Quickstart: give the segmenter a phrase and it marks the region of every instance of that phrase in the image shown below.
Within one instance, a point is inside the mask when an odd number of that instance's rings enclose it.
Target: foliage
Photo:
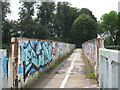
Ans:
[[[27,37],[32,37],[33,36],[34,26],[34,22],[32,16],[34,16],[34,6],[33,8],[34,2],[23,2],[22,5],[22,7],[20,7],[20,13],[19,11],[20,19],[18,20],[19,24],[19,31],[21,31],[22,35],[22,36]]]
[[[5,44],[9,45],[11,37],[11,31],[10,31],[12,27],[11,23],[9,22],[11,21],[5,20],[2,28],[2,38],[3,44],[7,43]]]
[[[39,3],[31,2],[22,2],[22,6],[20,8],[19,17],[18,21],[7,21],[6,25],[4,26],[5,30],[4,29],[5,33],[3,35],[5,36],[6,33],[7,37],[8,38],[9,38],[8,42],[7,40],[4,36],[4,39],[6,39],[5,43],[10,43],[10,38],[14,36],[19,37],[19,36],[26,37],[42,39],[50,39],[60,41],[68,42],[77,44],[77,46],[81,46],[82,43],[87,40],[91,39],[96,38],[97,34],[97,30],[99,30],[101,34],[101,23],[99,24],[97,24],[97,20],[92,13],[93,12],[86,8],[78,9],[74,7],[71,7],[71,4],[67,2],[58,2],[57,4],[53,2],[43,2]],[[9,12],[9,7],[6,8],[5,11]],[[36,18],[35,16],[35,10],[37,10],[36,13]],[[7,30],[10,30],[8,33]],[[4,17],[6,15],[5,13]]]
[[[120,11],[118,14],[118,30],[116,34],[116,40],[118,41],[116,41],[119,46],[120,44]]]
[[[94,73],[90,73],[89,76],[90,77],[88,78],[95,79],[95,74]]]
[[[112,41],[113,42],[115,43],[112,45],[116,45],[117,44],[117,40],[116,36],[118,29],[118,22],[117,24],[118,19],[117,12],[113,11],[111,11],[111,12],[103,15],[101,19],[101,24],[100,22],[101,30],[100,28],[101,32],[100,30],[101,33],[106,32],[108,36],[110,32],[110,37]],[[113,43],[110,43],[110,45],[111,44]],[[110,41],[108,41],[110,42],[112,42]]]
[[[2,2],[2,27],[3,25],[2,30],[2,37],[3,41],[2,39],[4,45],[5,42],[8,46],[10,42],[11,32],[10,34],[11,24],[10,22],[7,18],[7,14],[10,14],[11,12],[9,6],[10,8],[10,3],[8,2]]]
[[[78,46],[79,44],[81,48],[82,43],[90,39],[96,38],[97,34],[97,23],[89,16],[84,14],[82,15],[81,15],[74,21],[71,31],[72,37],[75,44],[76,42]]]
[[[55,69],[57,67],[64,61],[69,57],[70,57],[72,53],[73,52],[69,53],[58,61],[50,68]]]
[[[37,6],[38,12],[37,11],[37,16],[38,22],[39,22],[43,25],[48,25],[46,24],[50,25],[53,24],[50,22],[52,22],[55,9],[55,3],[53,2],[41,2],[41,4]]]
[[[88,76],[87,74],[88,78],[93,79],[95,79],[95,74],[93,72],[93,67],[92,67],[89,65],[87,65],[87,72]]]
[[[70,30],[72,26],[72,24],[74,21],[79,15],[77,12],[78,10],[76,8],[72,8],[70,4],[71,3],[64,2],[62,3],[58,3],[58,14],[57,12],[58,19],[62,24],[61,31],[62,29],[62,38],[64,38],[64,41],[71,41],[69,40],[71,36]]]
[[[7,51],[7,57],[9,57],[10,53],[10,46],[6,44],[2,44],[2,49],[6,49]]]
[[[113,38],[109,36],[108,38],[107,36],[104,42],[105,47],[106,46],[110,45],[114,45],[114,43],[112,39]]]
[[[97,20],[92,13],[92,11],[90,11],[90,10],[86,8],[82,8],[79,13],[80,15],[85,14],[90,16],[92,20],[93,19],[96,23],[97,21]]]
[[[10,3],[8,2],[2,2],[2,18],[3,24],[4,22],[7,18],[7,14],[10,14],[11,12],[9,6],[10,8]]]
[[[52,39],[54,36],[53,20],[54,16],[55,7],[55,3],[53,2],[41,2],[41,4],[37,6],[38,11],[37,14],[37,19],[36,19],[40,26],[41,24],[44,28],[43,27],[44,31],[48,32],[47,33],[47,37],[44,38],[49,39],[47,38]]]
[[[20,18],[19,17],[18,21],[11,21],[7,19],[7,14],[10,14],[11,12],[9,6],[10,8],[10,3],[8,2],[3,2],[2,5],[2,13],[3,26],[2,31],[3,43],[9,45],[11,37],[15,36],[18,37],[20,36],[25,37],[35,38],[42,39],[50,39],[60,41],[68,42],[77,44],[77,46],[81,47],[81,44],[85,41],[91,39],[96,38],[98,33],[101,37],[107,37],[105,41],[105,45],[120,45],[120,13],[117,14],[117,12],[113,11],[103,15],[101,19],[101,21],[97,22],[97,20],[93,14],[90,10],[86,8],[78,9],[74,7],[71,7],[71,4],[67,2],[59,2],[56,4],[53,2],[44,2],[40,3],[30,2],[22,2],[22,7],[21,5],[19,14]],[[34,17],[35,13],[35,9],[37,10],[37,14],[36,17]]]

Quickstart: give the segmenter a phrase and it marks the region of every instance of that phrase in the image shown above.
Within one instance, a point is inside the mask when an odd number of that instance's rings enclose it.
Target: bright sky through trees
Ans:
[[[101,20],[100,19],[103,14],[108,13],[113,10],[116,11],[118,11],[118,4],[119,0],[55,0],[56,2],[61,1],[59,2],[66,1],[72,4],[73,7],[76,7],[80,9],[83,8],[87,8],[91,10],[97,19],[97,20]],[[9,19],[12,20],[17,20],[19,18],[18,14],[20,5],[19,2],[19,0],[11,0],[11,9],[12,13],[9,15],[8,16]]]

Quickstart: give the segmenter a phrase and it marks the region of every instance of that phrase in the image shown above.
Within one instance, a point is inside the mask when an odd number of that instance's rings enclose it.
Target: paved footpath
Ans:
[[[78,49],[74,50],[73,54],[68,58],[56,72],[51,72],[53,73],[44,75],[37,80],[31,87],[34,88],[98,88],[98,85],[97,85],[95,80],[93,79],[89,79],[86,77],[85,70],[85,65],[82,59],[82,51],[81,49]]]

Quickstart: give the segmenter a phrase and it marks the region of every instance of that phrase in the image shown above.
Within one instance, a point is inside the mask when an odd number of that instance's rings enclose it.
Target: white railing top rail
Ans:
[[[116,90],[120,90],[120,84],[119,86],[120,81],[120,77],[119,77],[120,75],[119,71],[120,73],[120,51],[118,50],[106,49],[100,48],[99,51],[100,55],[99,53],[99,84],[100,88],[119,88]]]
[[[120,51],[119,50],[115,50],[109,49],[101,48],[99,49],[100,55],[101,56],[108,58],[110,60],[112,61],[110,62],[114,61],[118,63],[120,63]]]

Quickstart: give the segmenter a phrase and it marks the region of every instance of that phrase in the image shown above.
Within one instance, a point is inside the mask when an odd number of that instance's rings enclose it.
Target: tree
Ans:
[[[97,37],[97,23],[88,15],[83,14],[81,15],[75,20],[71,29],[72,39],[74,42],[75,43],[77,44],[77,47],[81,47],[83,42],[88,41],[86,40],[90,40]]]
[[[38,11],[37,14],[37,19],[38,23],[42,25],[44,27],[44,31],[46,29],[48,36],[49,34],[49,39],[53,39],[54,35],[53,21],[55,9],[55,3],[53,2],[41,2],[41,4],[37,6]]]
[[[46,26],[43,26],[36,21],[36,18],[34,21],[33,27],[34,25],[33,34],[32,38],[44,39],[48,39],[49,37],[48,33],[46,29]]]
[[[109,33],[110,33],[110,37],[112,38],[112,40],[114,43],[115,46],[117,44],[117,40],[116,36],[118,29],[118,24],[117,20],[118,22],[118,17],[117,12],[113,11],[109,12],[111,13],[105,14],[103,15],[101,19],[101,28],[102,26],[101,31],[104,32],[102,31]],[[111,40],[111,39],[110,39],[110,40]]]
[[[33,35],[34,27],[34,23],[36,22],[34,22],[32,17],[34,16],[34,4],[36,3],[32,2],[23,2],[22,5],[22,7],[20,7],[20,13],[19,11],[20,19],[18,20],[19,24],[19,30],[17,31],[21,31],[22,35],[22,36],[27,37],[32,37]]]
[[[92,20],[93,19],[96,23],[97,21],[97,19],[95,17],[92,13],[92,11],[91,11],[87,8],[82,8],[79,12],[80,15],[85,14],[90,16]]]
[[[70,42],[71,41],[71,37],[70,30],[72,26],[72,24],[77,17],[79,16],[78,9],[76,8],[71,7],[71,4],[67,2],[58,2],[57,5],[57,10],[55,16],[54,23],[55,21],[54,25],[55,31],[57,35],[58,38],[60,38],[65,42]]]
[[[10,36],[11,36],[10,32],[11,26],[9,20],[7,18],[7,14],[10,14],[11,12],[9,6],[10,8],[10,3],[8,2],[2,2],[2,27],[3,25],[2,30],[2,38],[3,44],[5,44],[9,45],[10,41]]]
[[[117,41],[116,41],[119,46],[120,44],[120,11],[118,14],[118,30],[116,36]]]
[[[11,12],[10,7],[10,3],[8,2],[2,2],[2,18],[3,24],[4,22],[7,18],[7,14],[10,14]]]

